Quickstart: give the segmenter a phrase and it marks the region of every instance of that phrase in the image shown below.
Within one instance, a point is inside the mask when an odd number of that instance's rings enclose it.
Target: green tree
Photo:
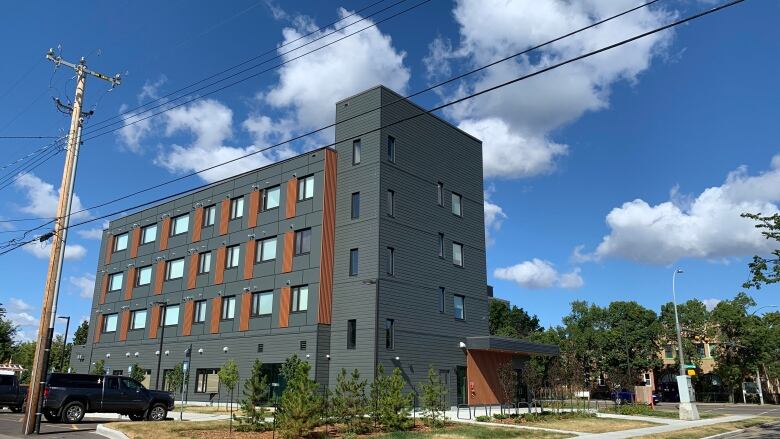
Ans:
[[[568,357],[571,367],[581,372],[583,376],[590,377],[590,381],[605,369],[604,357],[606,325],[605,324],[605,309],[583,301],[573,301],[571,305],[571,312],[563,318],[563,326],[559,330],[561,343],[560,350]]]
[[[496,369],[501,391],[501,404],[513,404],[515,397],[515,393],[518,384],[517,375],[510,359],[509,361],[501,362]]]
[[[377,392],[379,400],[377,404],[379,417],[380,422],[390,431],[395,431],[408,429],[411,425],[412,421],[409,417],[412,408],[413,400],[413,393],[404,393],[404,389],[406,385],[400,369],[396,367],[389,376],[385,376],[380,364],[380,368],[382,378],[377,387],[381,386],[381,389],[375,390],[372,384],[372,397]]]
[[[95,362],[91,369],[91,374],[96,375],[105,375],[106,373],[105,364],[105,360],[101,359]]]
[[[534,333],[543,330],[536,315],[530,316],[524,309],[514,306],[510,306],[503,301],[493,300],[489,306],[489,330],[491,335],[495,335],[518,338],[525,338]]]
[[[179,362],[173,369],[167,370],[164,373],[165,390],[175,395],[177,392],[181,392],[182,385],[184,378],[184,374],[183,365]]]
[[[89,325],[88,321],[84,320],[77,328],[74,333],[73,344],[76,345],[85,345],[87,342],[88,333],[89,329]]]
[[[63,335],[56,335],[53,341],[49,359],[49,370],[52,371],[66,372],[70,366],[70,358],[72,345],[69,343],[65,343]]]
[[[144,381],[146,375],[145,374],[145,370],[137,363],[136,363],[132,365],[132,366],[130,374],[130,378],[131,378],[139,382],[139,383]]]
[[[263,370],[261,360],[255,359],[250,375],[244,382],[243,393],[244,397],[241,401],[241,408],[244,414],[240,420],[241,426],[238,428],[243,431],[263,431],[267,428],[264,421],[265,415],[265,410],[256,407],[269,396],[269,387],[267,375]]]
[[[654,311],[645,308],[633,301],[619,301],[610,303],[606,310],[604,323],[606,327],[603,349],[605,368],[614,387],[620,386],[627,387],[637,384],[641,373],[660,366],[661,361],[658,355],[659,347],[660,324]]]
[[[443,426],[444,416],[444,403],[447,390],[443,383],[439,375],[432,367],[429,368],[427,380],[420,385],[422,415],[425,422],[429,427],[434,428]]]
[[[231,358],[226,361],[219,370],[218,374],[220,382],[228,390],[230,395],[229,400],[231,416],[232,417],[234,394],[234,390],[239,380],[239,371],[236,362]]]
[[[710,314],[703,302],[697,299],[692,299],[677,306],[682,338],[683,350],[686,361],[701,366],[702,356],[697,348],[697,344],[707,341],[713,337],[713,328],[710,322]],[[674,314],[674,304],[670,302],[663,305],[659,317],[661,325],[660,343],[672,345],[676,353],[677,345],[676,328]]]
[[[20,382],[27,384],[30,376],[35,353],[36,345],[35,341],[28,341],[26,342],[21,342],[15,346],[13,357],[15,362],[23,366],[25,370],[22,373],[20,377]]]
[[[6,310],[0,303],[0,361],[4,362],[10,360],[14,353],[14,338],[17,332],[17,328],[6,316]]]
[[[751,278],[743,284],[743,288],[752,288],[759,289],[763,286],[780,282],[780,247],[771,252],[772,256],[766,257],[757,255],[753,257],[753,261],[748,264]],[[776,214],[768,216],[759,214],[743,213],[741,217],[752,219],[758,223],[754,226],[762,231],[760,232],[766,239],[780,242],[780,214]]]
[[[309,378],[310,365],[300,360],[296,355],[290,356],[280,370],[287,383],[281,397],[277,420],[282,437],[286,439],[293,439],[308,435],[319,421],[322,407],[322,397],[317,393],[318,386],[315,381]]]
[[[367,411],[367,401],[366,394],[367,380],[360,380],[360,372],[355,368],[348,378],[346,370],[342,368],[337,378],[337,384],[334,390],[331,402],[334,414],[338,421],[342,423],[346,426],[346,432],[357,434],[367,432],[367,427],[365,415]]]

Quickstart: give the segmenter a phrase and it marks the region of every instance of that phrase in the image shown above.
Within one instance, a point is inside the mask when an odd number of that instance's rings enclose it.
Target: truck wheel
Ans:
[[[9,407],[11,412],[16,413],[21,413],[22,411],[22,407],[18,406],[12,406],[14,407]]]
[[[46,420],[51,423],[55,423],[59,421],[60,420],[56,415],[55,413],[49,410],[43,410],[43,415]]]
[[[65,405],[61,415],[63,423],[79,423],[83,419],[85,412],[85,405],[78,401],[74,401]]]
[[[148,415],[148,419],[152,421],[162,421],[166,419],[167,414],[167,410],[164,404],[156,403],[151,408]]]
[[[127,415],[131,421],[142,421],[146,418],[145,417],[144,413],[132,413]]]

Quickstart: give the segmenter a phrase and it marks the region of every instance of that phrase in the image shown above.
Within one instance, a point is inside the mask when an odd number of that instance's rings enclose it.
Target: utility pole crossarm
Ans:
[[[78,65],[64,60],[59,55],[55,55],[53,49],[49,49],[49,51],[46,55],[46,58],[54,62],[56,66],[62,65],[69,67],[75,70],[82,68],[84,74],[93,76],[111,83],[113,88],[121,84],[121,74],[116,74],[113,78],[104,74],[90,70],[85,65],[85,59],[82,57]]]

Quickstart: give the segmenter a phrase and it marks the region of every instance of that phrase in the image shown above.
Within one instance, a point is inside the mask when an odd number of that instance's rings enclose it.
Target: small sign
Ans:
[[[690,376],[696,376],[696,372],[695,369],[688,369],[687,371],[687,375]]]

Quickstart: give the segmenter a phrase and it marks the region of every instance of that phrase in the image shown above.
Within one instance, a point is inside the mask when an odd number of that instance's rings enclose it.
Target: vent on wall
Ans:
[[[264,349],[264,345],[261,343],[257,345],[257,351],[258,353],[262,353]]]
[[[303,340],[299,342],[300,346],[300,350],[305,351],[307,347],[307,342],[304,340]]]

